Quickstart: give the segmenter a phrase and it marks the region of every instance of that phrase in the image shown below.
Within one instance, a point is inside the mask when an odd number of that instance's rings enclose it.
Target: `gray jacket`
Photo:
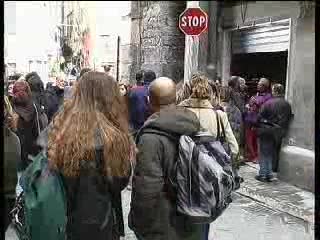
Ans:
[[[181,135],[190,135],[194,134],[200,130],[200,124],[195,114],[184,108],[172,107],[151,116],[140,131],[136,139],[138,150],[136,167],[134,171],[133,182],[131,206],[129,217],[129,226],[141,240],[157,240],[202,239],[202,226],[189,224],[183,216],[177,216],[176,207],[176,201],[174,195],[171,195],[168,186],[168,177],[177,158],[179,139]]]

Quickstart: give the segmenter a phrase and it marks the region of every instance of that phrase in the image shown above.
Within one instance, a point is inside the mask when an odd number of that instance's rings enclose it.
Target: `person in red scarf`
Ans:
[[[29,158],[30,155],[34,155],[38,154],[39,150],[36,143],[37,138],[40,132],[44,126],[41,126],[39,119],[39,109],[33,100],[31,90],[29,84],[23,80],[19,80],[14,84],[13,89],[13,108],[15,112],[18,116],[16,133],[20,140],[21,146],[21,163],[18,167],[18,172],[22,172],[27,168],[31,161]]]

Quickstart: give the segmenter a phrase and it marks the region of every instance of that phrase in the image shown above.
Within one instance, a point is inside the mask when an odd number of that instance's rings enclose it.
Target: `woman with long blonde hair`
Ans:
[[[119,239],[121,235],[124,235],[121,202],[121,191],[126,187],[130,173],[130,163],[131,143],[128,130],[128,120],[126,114],[126,105],[121,97],[117,83],[111,76],[101,72],[87,72],[79,79],[74,91],[73,98],[64,104],[64,109],[54,118],[51,128],[48,132],[48,158],[50,167],[61,172],[64,179],[67,196],[68,214],[67,231],[67,239]]]

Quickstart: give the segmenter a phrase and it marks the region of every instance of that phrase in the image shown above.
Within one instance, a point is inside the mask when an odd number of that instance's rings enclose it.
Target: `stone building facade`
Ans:
[[[246,3],[236,3],[232,6],[222,6],[219,24],[217,34],[217,41],[210,41],[210,43],[216,43],[217,74],[221,76],[225,83],[232,73],[231,64],[235,55],[233,52],[235,47],[235,41],[233,38],[242,27],[248,29],[240,33],[245,34],[253,29],[257,32],[256,36],[248,34],[244,44],[248,49],[253,40],[260,44],[260,48],[259,52],[270,52],[277,53],[276,48],[283,48],[280,44],[281,40],[287,43],[286,51],[280,50],[287,53],[285,67],[284,65],[286,77],[283,83],[286,87],[286,91],[285,98],[291,103],[294,115],[294,118],[290,126],[288,137],[284,140],[280,156],[279,169],[278,177],[283,180],[308,190],[314,191],[315,147],[314,143],[315,123],[315,107],[314,100],[315,94],[314,90],[315,84],[315,6],[313,2],[290,1],[286,2],[280,1],[251,1]],[[281,67],[277,65],[274,65],[270,67],[275,73]],[[267,28],[272,29],[268,32],[264,32]],[[257,54],[252,49],[251,54]],[[265,62],[264,65],[270,64],[270,62]],[[277,29],[285,29],[278,32]],[[271,78],[271,81],[278,80]],[[262,45],[265,49],[261,50]]]
[[[61,5],[61,10],[62,14],[61,19],[61,29],[62,31],[61,46],[63,50],[67,48],[71,49],[70,54],[64,53],[66,62],[71,62],[75,65],[81,68],[87,66],[90,56],[90,50],[88,54],[88,44],[90,37],[90,29],[87,8],[87,3],[78,1],[63,1]]]
[[[147,1],[143,2],[137,1],[132,1],[131,10],[131,36],[130,57],[131,61],[130,68],[130,81],[133,82],[135,78],[135,73],[141,69],[149,69],[155,71],[157,76],[167,76],[177,81],[183,80],[184,65],[184,55],[185,37],[178,27],[178,18],[186,6],[186,2],[174,1]]]
[[[212,66],[209,76],[214,79],[219,75],[222,79],[222,83],[226,84],[234,70],[233,63],[239,52],[243,55],[277,55],[285,54],[283,66],[285,79],[282,83],[286,86],[286,99],[291,103],[294,115],[288,136],[283,142],[279,166],[279,178],[302,188],[314,191],[315,146],[314,141],[315,121],[314,123],[315,109],[314,103],[315,71],[315,8],[314,2],[293,1],[249,1],[245,2],[241,1],[228,2],[210,1],[164,2],[157,1],[155,2],[132,2],[132,11],[131,42],[130,55],[131,59],[130,78],[134,80],[134,75],[137,70],[147,68],[154,70],[158,76],[168,76],[179,82],[184,76],[184,81],[188,81],[193,71],[208,71],[208,65]],[[208,13],[209,17],[208,31],[195,38],[184,37],[178,27],[178,17],[186,7],[199,6]],[[271,71],[278,71],[279,66],[275,64],[271,67]],[[244,36],[241,41],[234,36]],[[270,79],[275,82],[279,79]],[[267,61],[262,65],[268,65]]]

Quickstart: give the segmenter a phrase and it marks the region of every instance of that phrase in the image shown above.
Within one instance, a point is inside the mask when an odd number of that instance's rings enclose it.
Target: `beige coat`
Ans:
[[[186,107],[187,108],[196,114],[200,122],[202,128],[210,132],[213,136],[217,137],[217,129],[216,112],[220,117],[221,121],[224,127],[226,136],[226,140],[229,144],[232,153],[237,155],[239,151],[239,147],[236,139],[231,128],[227,115],[225,112],[218,110],[214,112],[213,107],[209,101],[210,100],[200,100],[193,98],[189,98],[180,103],[178,106]]]

